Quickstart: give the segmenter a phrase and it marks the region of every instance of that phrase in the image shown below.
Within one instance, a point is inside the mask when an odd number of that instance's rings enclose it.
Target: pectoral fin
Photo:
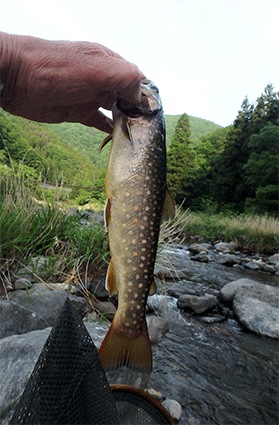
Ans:
[[[108,291],[110,296],[114,294],[117,294],[117,285],[114,262],[113,257],[112,257],[110,261],[109,266],[107,272],[106,278],[105,287]]]
[[[100,153],[104,146],[112,140],[112,134],[111,134],[107,136],[102,142],[99,149],[98,153]]]
[[[175,206],[172,198],[170,192],[166,188],[165,198],[162,215],[162,221],[166,221],[175,217]]]

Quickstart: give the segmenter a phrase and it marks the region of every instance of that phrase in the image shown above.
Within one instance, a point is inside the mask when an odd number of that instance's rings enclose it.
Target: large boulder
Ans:
[[[223,301],[231,304],[238,290],[243,287],[251,287],[259,285],[257,282],[253,281],[250,279],[238,279],[238,280],[230,282],[222,288],[219,294],[219,298]]]
[[[86,299],[84,298],[71,295],[65,290],[50,290],[43,282],[35,285],[27,291],[17,290],[9,295],[10,300],[36,313],[46,321],[48,326],[52,326],[61,310],[67,297],[68,297],[82,318],[88,311]]]
[[[21,334],[29,332],[33,330],[46,328],[48,324],[46,320],[34,311],[21,305],[9,300],[0,300],[0,339],[12,335],[17,334]]]
[[[242,325],[251,331],[263,336],[266,336],[275,338],[279,338],[279,289],[270,285],[258,284],[259,285],[244,286],[237,290],[233,302],[233,306],[234,314]]]

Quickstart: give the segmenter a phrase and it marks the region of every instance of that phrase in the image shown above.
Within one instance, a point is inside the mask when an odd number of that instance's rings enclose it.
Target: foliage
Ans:
[[[95,224],[88,227],[81,225],[77,216],[68,215],[60,208],[60,204],[54,200],[51,204],[45,201],[40,204],[36,201],[37,191],[19,174],[15,176],[1,176],[0,185],[0,238],[1,242],[0,251],[1,262],[14,258],[24,263],[31,257],[35,255],[45,255],[60,261],[67,269],[77,262],[80,266],[88,262],[99,268],[105,264],[108,254],[107,236],[102,226]]]
[[[11,168],[13,172],[17,173],[17,168],[20,164],[26,167],[26,177],[28,173],[30,178],[40,179],[50,183],[55,184],[57,180],[63,181],[68,184],[84,186],[91,185],[96,175],[96,169],[94,165],[87,156],[79,152],[63,141],[49,129],[47,125],[30,121],[22,118],[13,116],[0,109],[0,122],[2,138],[0,145],[0,162],[4,165]]]
[[[168,151],[168,171],[167,178],[170,191],[174,193],[176,201],[180,203],[187,195],[188,180],[192,173],[194,161],[194,156],[190,141],[190,128],[188,114],[182,114],[177,123],[172,141]]]
[[[263,253],[268,254],[277,252],[279,239],[279,222],[276,218],[268,216],[250,215],[222,214],[213,214],[206,212],[192,212],[189,216],[187,221],[184,226],[184,231],[189,235],[194,235],[198,234],[212,240],[235,241],[242,247],[247,247],[259,253]]]
[[[278,151],[279,129],[279,95],[273,91],[273,86],[268,84],[262,95],[258,98],[255,106],[250,104],[246,96],[232,126],[219,130],[204,137],[194,148],[195,155],[194,171],[188,184],[193,188],[186,205],[198,210],[202,208],[204,201],[213,200],[218,211],[223,211],[229,209],[240,212],[253,211],[260,213],[277,213],[275,188],[278,184],[278,164],[279,156]]]

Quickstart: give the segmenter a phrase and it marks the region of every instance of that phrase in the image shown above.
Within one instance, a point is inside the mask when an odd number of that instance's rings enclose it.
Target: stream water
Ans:
[[[277,425],[279,421],[278,410],[278,357],[279,341],[269,338],[261,337],[243,330],[232,317],[221,323],[215,324],[209,324],[199,321],[198,317],[177,309],[175,299],[167,296],[166,314],[169,320],[170,330],[158,345],[153,346],[153,370],[148,386],[160,391],[163,395],[179,401],[183,410],[179,425],[190,425],[218,424],[227,425],[255,425],[272,424]],[[225,284],[240,278],[249,278],[259,282],[274,285],[278,284],[278,276],[271,275],[247,270],[230,268],[213,263],[204,264],[191,261],[184,262],[182,267],[180,258],[181,252],[173,252],[172,264],[184,269],[188,282],[194,283],[200,290],[207,292],[211,289],[221,289]],[[177,282],[170,285],[180,287],[184,282]],[[185,251],[182,256],[185,260]]]

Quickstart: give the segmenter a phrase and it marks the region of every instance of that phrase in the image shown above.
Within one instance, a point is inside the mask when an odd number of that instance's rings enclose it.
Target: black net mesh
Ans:
[[[87,330],[70,301],[66,300],[65,304],[44,346],[23,394],[18,403],[10,424],[117,424],[118,422],[115,404],[109,385],[99,359],[98,352]]]
[[[151,401],[151,396],[149,399],[141,395],[128,390],[118,391],[114,391],[113,393],[117,408],[118,416],[121,424],[137,425],[140,424],[150,425],[161,424],[174,424],[174,422],[171,418],[166,410],[162,406],[158,407],[155,402],[157,400]]]
[[[17,405],[10,423],[11,425],[30,424],[48,425],[61,424],[121,425],[146,424],[170,424],[174,423],[169,416],[169,420],[161,413],[164,409],[151,402],[146,397],[128,391],[111,391],[96,348],[87,330],[71,302],[67,299],[61,312],[45,344],[24,391]]]

